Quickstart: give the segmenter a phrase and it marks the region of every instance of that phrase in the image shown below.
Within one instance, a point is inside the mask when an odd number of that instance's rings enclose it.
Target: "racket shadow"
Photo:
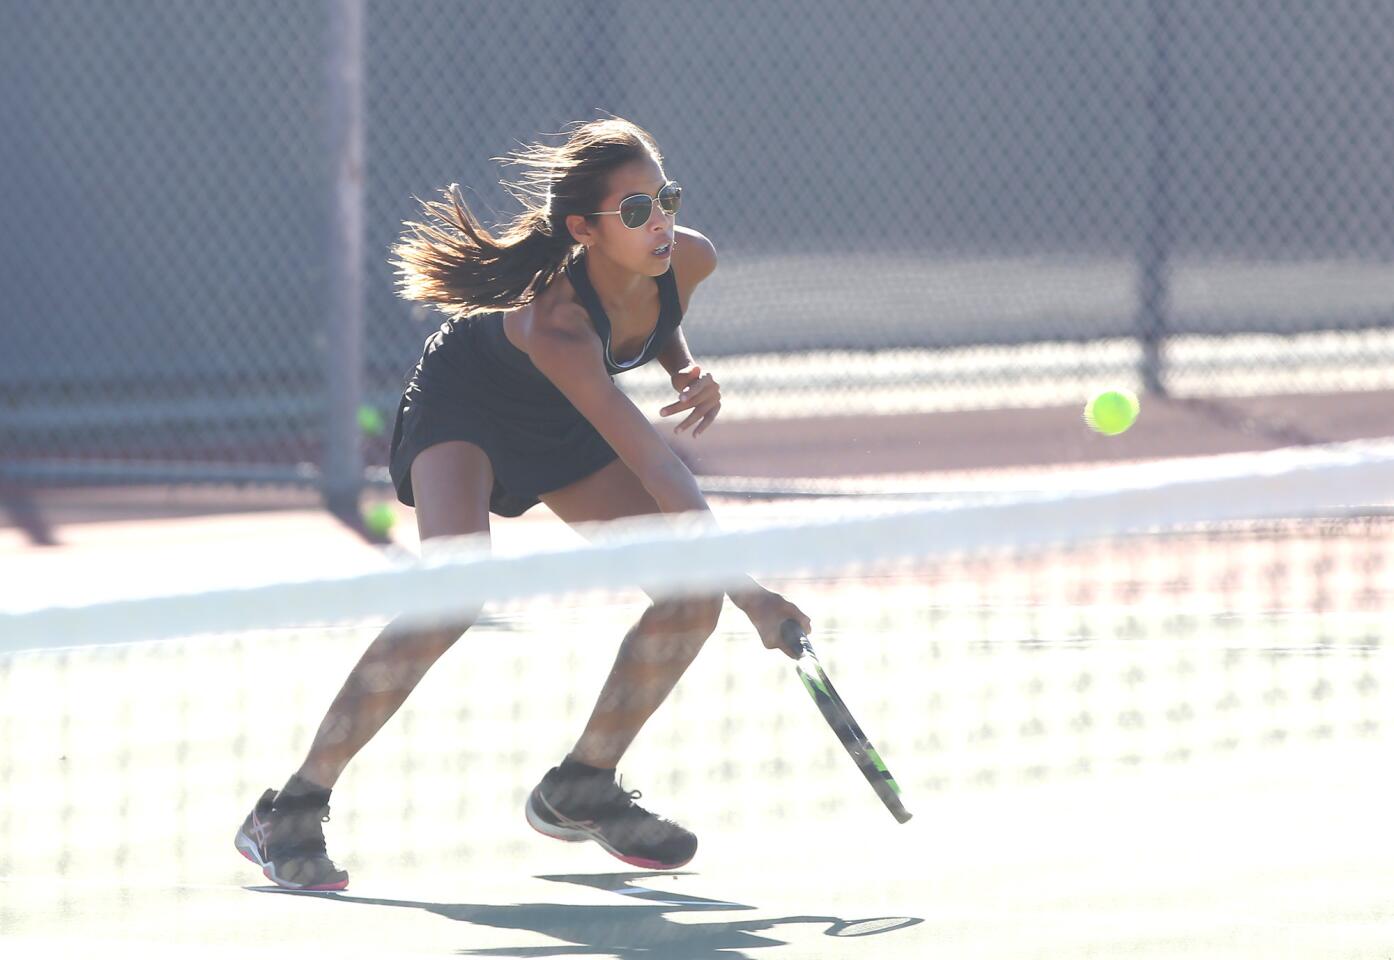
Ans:
[[[690,918],[703,913],[758,910],[751,905],[650,889],[642,881],[690,874],[666,872],[542,875],[536,879],[573,884],[616,893],[637,902],[621,905],[583,905],[545,902],[502,904],[433,902],[356,896],[337,892],[291,891],[275,887],[251,887],[256,892],[324,899],[346,904],[417,909],[451,920],[498,929],[525,931],[565,942],[554,945],[460,949],[462,956],[531,958],[610,955],[628,960],[649,960],[656,956],[681,960],[755,960],[747,951],[789,946],[787,941],[759,934],[790,924],[824,924],[826,935],[840,937],[878,935],[923,923],[922,918],[905,917],[850,920],[833,916],[808,915],[698,922]],[[682,922],[669,918],[683,914]]]

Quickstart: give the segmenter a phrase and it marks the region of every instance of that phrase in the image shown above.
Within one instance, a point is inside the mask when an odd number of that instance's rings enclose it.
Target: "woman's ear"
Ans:
[[[574,214],[566,216],[565,223],[567,228],[572,237],[577,243],[588,246],[594,240],[595,230],[583,215]]]

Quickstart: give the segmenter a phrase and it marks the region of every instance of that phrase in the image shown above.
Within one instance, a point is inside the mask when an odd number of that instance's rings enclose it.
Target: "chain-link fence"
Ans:
[[[845,409],[876,393],[892,410],[1072,400],[1084,382],[1130,383],[1194,395],[1388,387],[1393,379],[1394,105],[1394,3],[1369,2],[948,2],[483,2],[366,0],[363,9],[364,208],[362,398],[387,413],[437,316],[396,299],[386,250],[422,198],[457,180],[486,221],[514,214],[491,158],[576,120],[617,113],[653,131],[686,195],[681,220],[714,239],[723,265],[695,299],[684,327],[698,357],[722,356],[733,416],[783,416]],[[0,479],[316,478],[327,451],[330,368],[347,356],[333,313],[336,190],[331,82],[344,51],[331,28],[352,2],[0,0],[0,192],[6,217],[0,231]],[[638,376],[640,395],[660,381]]]

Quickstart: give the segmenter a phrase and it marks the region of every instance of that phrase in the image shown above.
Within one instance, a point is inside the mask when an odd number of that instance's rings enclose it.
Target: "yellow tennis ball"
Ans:
[[[385,431],[385,421],[381,413],[376,408],[366,404],[359,407],[357,414],[357,422],[361,432],[369,436],[379,436]]]
[[[1085,405],[1084,418],[1087,424],[1095,431],[1106,435],[1117,435],[1129,429],[1137,418],[1140,408],[1137,396],[1129,390],[1109,390],[1098,393]]]
[[[396,520],[395,514],[390,505],[386,503],[376,503],[366,508],[363,512],[363,520],[367,529],[376,536],[386,537],[390,532]]]

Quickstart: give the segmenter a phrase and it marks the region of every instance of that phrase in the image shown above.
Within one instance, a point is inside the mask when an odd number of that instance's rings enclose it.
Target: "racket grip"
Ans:
[[[790,656],[797,658],[802,655],[806,647],[806,636],[798,623],[792,619],[787,619],[780,625],[780,632],[781,640]]]

